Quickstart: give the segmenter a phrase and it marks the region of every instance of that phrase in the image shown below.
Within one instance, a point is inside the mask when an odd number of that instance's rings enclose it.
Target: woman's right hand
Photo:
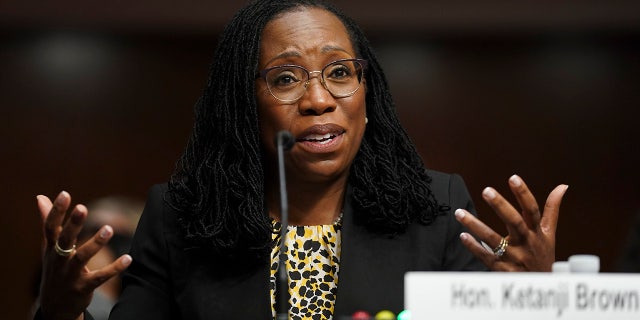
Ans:
[[[113,230],[109,225],[102,226],[97,233],[81,245],[75,248],[78,236],[88,213],[87,208],[82,205],[77,205],[69,212],[71,201],[71,196],[63,190],[52,203],[48,197],[41,195],[37,195],[37,204],[44,223],[44,241],[43,264],[40,293],[40,303],[41,313],[44,320],[59,319],[83,319],[83,313],[90,303],[92,298],[94,289],[129,266],[132,260],[129,255],[123,255],[110,264],[98,270],[89,270],[86,265],[89,260],[109,241],[113,234]]]

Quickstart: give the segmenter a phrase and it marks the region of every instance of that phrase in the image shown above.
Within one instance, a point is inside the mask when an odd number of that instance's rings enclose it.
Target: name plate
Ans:
[[[596,274],[477,272],[410,272],[405,275],[405,308],[411,312],[411,320],[430,319],[459,319],[490,320],[514,318],[519,320],[560,319],[592,319],[597,320],[640,319],[640,274],[630,274],[602,273]]]

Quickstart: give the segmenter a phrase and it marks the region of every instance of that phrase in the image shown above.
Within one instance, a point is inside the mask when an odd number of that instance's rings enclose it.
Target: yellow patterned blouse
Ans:
[[[331,319],[333,314],[337,288],[340,254],[341,232],[341,218],[335,223],[331,225],[307,226],[288,226],[286,239],[288,262],[286,266],[289,286],[290,304],[289,319]],[[273,318],[276,316],[275,303],[276,274],[279,262],[280,232],[280,222],[273,221],[273,239],[276,244],[272,250],[271,260],[270,293]]]

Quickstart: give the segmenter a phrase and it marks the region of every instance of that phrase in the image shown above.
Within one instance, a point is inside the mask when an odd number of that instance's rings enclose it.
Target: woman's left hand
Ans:
[[[509,234],[503,237],[466,210],[460,209],[455,211],[456,219],[493,250],[489,250],[468,233],[462,233],[460,237],[464,245],[478,258],[492,270],[497,271],[550,271],[555,258],[555,235],[561,201],[568,187],[567,185],[559,185],[548,195],[542,214],[534,197],[522,179],[516,174],[509,179],[509,185],[519,204],[521,213],[515,208],[493,188],[488,187],[484,189],[482,196],[506,225]]]

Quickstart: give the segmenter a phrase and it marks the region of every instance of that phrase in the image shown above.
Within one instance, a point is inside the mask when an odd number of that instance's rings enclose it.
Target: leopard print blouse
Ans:
[[[304,226],[288,226],[286,238],[288,262],[286,266],[289,286],[290,301],[289,319],[332,319],[337,290],[340,255],[341,231],[341,217],[333,225]],[[273,220],[273,234],[272,238],[276,244],[272,249],[271,260],[270,293],[273,318],[276,316],[275,303],[276,274],[279,262],[280,234],[280,222]]]

